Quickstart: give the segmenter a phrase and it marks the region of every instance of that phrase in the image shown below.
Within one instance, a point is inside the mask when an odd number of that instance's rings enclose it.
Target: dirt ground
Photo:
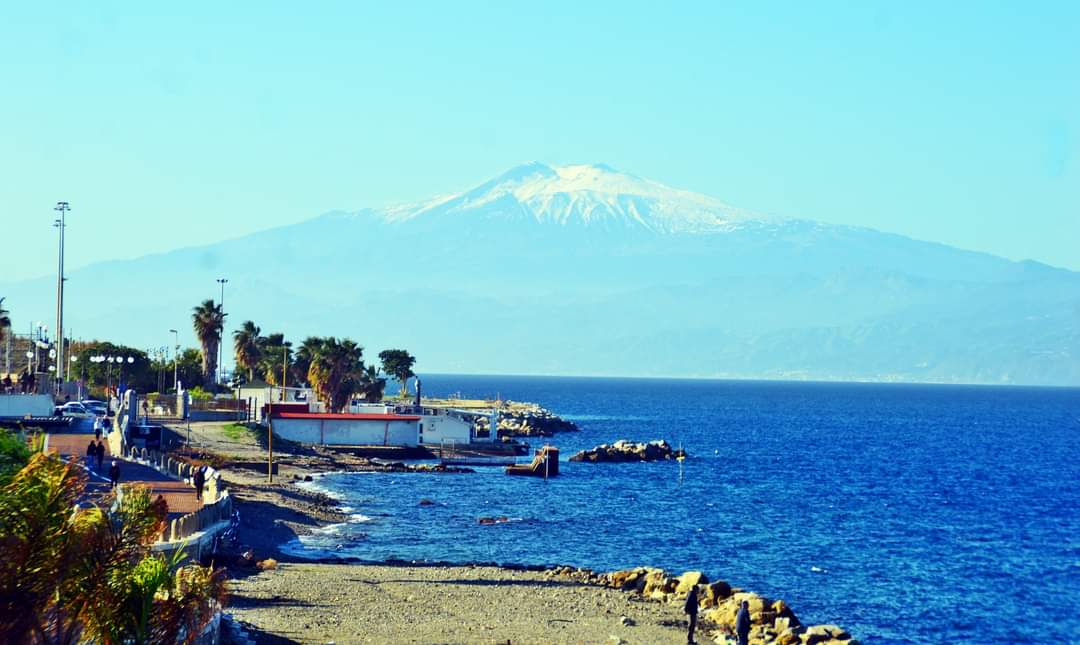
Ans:
[[[289,563],[233,582],[230,612],[257,643],[511,643],[516,644],[607,643],[677,644],[686,642],[686,618],[675,605],[647,601],[619,591],[546,576],[542,572],[516,571],[490,567],[400,566]]]

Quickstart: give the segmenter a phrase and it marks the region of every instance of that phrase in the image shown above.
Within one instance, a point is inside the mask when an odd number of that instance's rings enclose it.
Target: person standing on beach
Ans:
[[[115,488],[118,484],[120,476],[120,468],[117,461],[113,460],[109,472],[110,484],[110,488]]]
[[[751,622],[748,601],[744,600],[741,605],[736,617],[735,624],[735,629],[738,645],[748,645]]]
[[[698,611],[698,588],[696,584],[689,592],[684,607],[684,611],[689,617],[689,621],[687,637],[687,641],[688,645],[692,645],[695,643],[694,634],[696,627]]]
[[[201,466],[195,470],[193,477],[193,484],[195,488],[197,501],[201,501],[202,493],[205,482],[205,466]]]
[[[97,468],[99,471],[102,469],[105,452],[105,447],[103,442],[99,441],[96,447]]]

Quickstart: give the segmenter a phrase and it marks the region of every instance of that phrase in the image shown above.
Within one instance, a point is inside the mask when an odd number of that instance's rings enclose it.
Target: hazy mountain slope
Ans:
[[[421,355],[420,369],[445,371],[879,379],[1080,384],[1080,275],[1032,262],[1016,262],[871,230],[754,215],[711,198],[674,189],[602,166],[551,167],[528,163],[466,192],[413,204],[328,215],[210,246],[91,266],[69,274],[67,319],[76,337],[104,337],[146,346],[169,344],[168,328],[190,329],[191,306],[218,293],[214,278],[228,276],[225,304],[233,326],[248,318],[297,338],[313,333],[351,335],[374,351],[391,346],[407,346]],[[53,318],[54,278],[0,286],[18,330],[31,320]]]

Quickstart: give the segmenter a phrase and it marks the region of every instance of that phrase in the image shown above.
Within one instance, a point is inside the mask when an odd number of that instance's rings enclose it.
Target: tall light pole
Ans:
[[[224,322],[224,309],[223,305],[225,284],[229,281],[225,278],[220,278],[216,280],[220,285],[221,293],[219,304],[222,310],[222,320],[223,322],[222,337],[219,341],[219,351],[218,374],[217,380],[219,383],[223,381],[223,369],[222,362],[223,358]]]
[[[178,339],[178,331],[175,329],[168,330],[174,335],[174,391],[178,393],[178,352],[180,347]]]
[[[60,385],[64,379],[63,371],[64,361],[63,308],[64,280],[64,233],[66,226],[66,214],[70,209],[69,203],[65,201],[59,201],[53,209],[59,213],[59,218],[55,220],[54,225],[59,231],[58,264],[57,299],[57,320],[56,329],[57,355],[55,361],[56,369],[56,390],[59,395]]]

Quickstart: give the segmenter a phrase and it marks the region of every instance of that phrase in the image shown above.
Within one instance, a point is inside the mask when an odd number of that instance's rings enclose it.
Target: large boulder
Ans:
[[[730,585],[723,581],[716,581],[706,586],[704,593],[703,606],[708,607],[715,607],[722,601],[727,598],[732,594],[732,589]]]
[[[628,462],[669,460],[685,456],[685,452],[681,449],[673,449],[665,440],[656,440],[645,443],[634,443],[624,440],[619,440],[612,444],[602,444],[592,449],[581,451],[570,457],[570,461],[595,463],[602,462]]]
[[[636,569],[617,571],[611,573],[607,575],[607,583],[610,587],[624,591],[637,592],[641,592],[645,586],[648,570],[644,568],[636,568]]]
[[[675,590],[676,594],[684,597],[697,586],[709,583],[707,578],[701,571],[687,571],[677,578],[677,584]]]
[[[735,619],[742,601],[747,600],[751,618],[752,624],[757,625],[767,624],[771,626],[773,622],[770,601],[766,598],[750,592],[737,592],[719,602],[715,608],[706,613],[706,618],[719,625],[724,625],[733,628],[735,623]],[[767,621],[762,619],[769,617]]]
[[[677,581],[673,578],[667,575],[665,571],[657,569],[652,569],[646,574],[642,592],[644,596],[657,600],[663,600],[668,594],[672,593],[677,585]]]
[[[850,633],[836,625],[826,624],[807,627],[802,637],[804,645],[817,645],[836,642],[845,643],[851,640]]]

